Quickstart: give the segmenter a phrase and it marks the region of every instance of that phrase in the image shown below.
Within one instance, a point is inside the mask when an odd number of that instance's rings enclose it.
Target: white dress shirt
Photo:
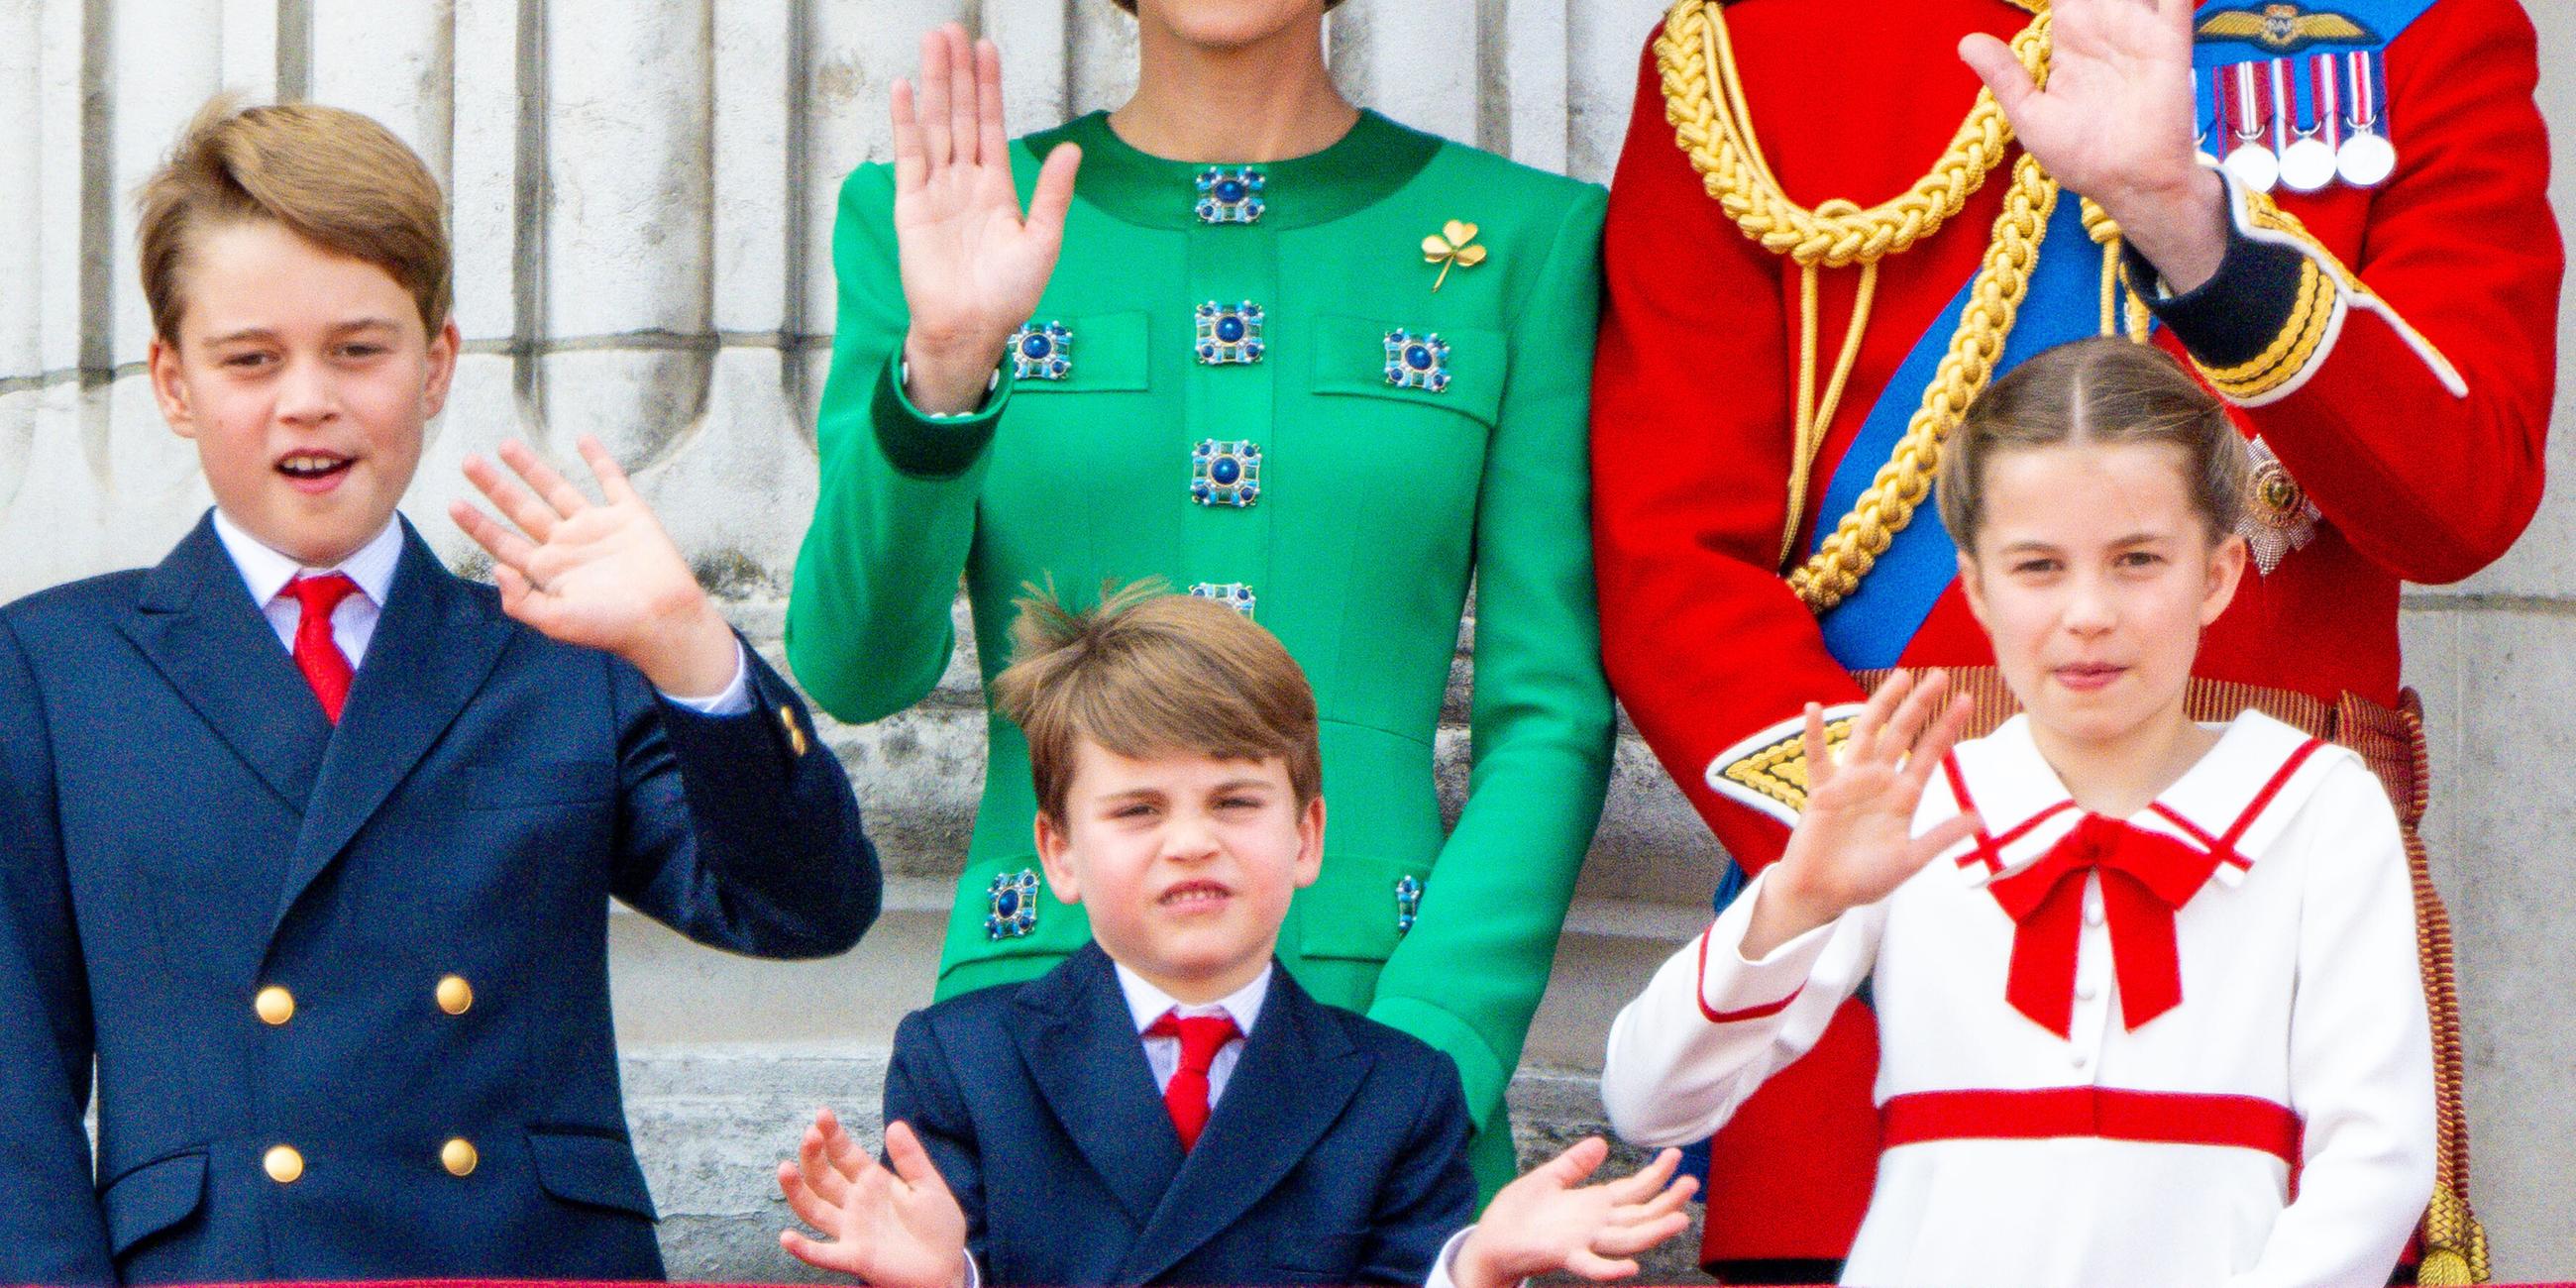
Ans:
[[[354,672],[360,667],[380,618],[403,550],[400,520],[389,519],[383,530],[334,568],[311,568],[261,543],[217,508],[213,521],[216,534],[281,643],[291,653],[303,610],[299,601],[284,591],[297,577],[343,574],[356,584],[359,593],[344,597],[332,613],[332,636]],[[738,642],[737,668],[729,686],[709,698],[663,694],[671,702],[705,715],[731,715],[751,710],[748,663]]]
[[[1178,1036],[1148,1036],[1145,1032],[1165,1014],[1176,1010],[1184,1019],[1223,1014],[1232,1018],[1240,1035],[1216,1052],[1208,1072],[1210,1111],[1222,1097],[1244,1046],[1256,1023],[1270,984],[1275,965],[1266,965],[1257,977],[1230,995],[1208,1004],[1182,1004],[1123,964],[1115,964],[1115,972],[1134,1021],[1159,1090],[1166,1090],[1177,1072],[1181,1056]]]

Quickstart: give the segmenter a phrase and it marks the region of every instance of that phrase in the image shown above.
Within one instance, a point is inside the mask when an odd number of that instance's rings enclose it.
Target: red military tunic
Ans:
[[[2218,279],[2189,295],[2161,299],[2142,260],[2126,265],[2160,322],[2160,341],[2192,358],[2300,489],[2274,514],[2283,557],[2244,588],[2203,642],[2198,674],[2335,702],[2348,693],[2385,707],[2399,701],[2399,583],[2457,581],[2503,554],[2541,497],[2562,250],[2545,197],[2547,139],[2535,104],[2536,36],[2515,0],[2329,0],[2302,8],[2215,0],[2200,9],[2204,60],[2216,29],[2273,18],[2288,41],[2239,34],[2242,49],[2299,61],[2312,14],[2349,15],[2376,39],[2385,84],[2366,86],[2398,161],[2384,184],[2262,196],[2230,181],[2232,240]],[[1606,667],[1635,723],[1732,856],[1751,872],[1777,858],[1797,801],[1797,772],[1756,772],[1794,732],[1804,702],[1857,702],[1853,671],[1885,666],[1985,666],[1992,655],[1954,583],[1924,595],[1925,607],[1858,630],[1810,610],[1781,577],[1799,350],[1800,271],[1736,227],[1677,142],[1651,40],[1605,226],[1605,306],[1594,390],[1594,505]],[[1739,0],[1723,10],[1752,126],[1784,193],[1809,209],[1833,197],[1876,203],[1914,183],[1951,140],[1980,87],[1954,51],[1966,32],[2013,36],[2031,15],[2001,0],[1920,0],[1859,8],[1799,0]],[[1709,1261],[1840,1258],[1858,1224],[1878,1145],[1866,1095],[1876,1047],[1854,1001],[1807,1059],[1771,1082],[1716,1142],[1705,1253]],[[1843,514],[1827,496],[1847,464],[1864,479],[1886,459],[1883,443],[1845,462],[1882,394],[1910,407],[1922,384],[1889,385],[1928,334],[1937,355],[1951,304],[1983,258],[2018,149],[1942,229],[1880,264],[1875,303],[1839,412],[1824,428],[1795,547],[1800,559]],[[1855,298],[1855,269],[1822,271],[1823,380]],[[2040,255],[2100,266],[2102,249],[2057,227]],[[1912,525],[1945,542],[1927,498]]]

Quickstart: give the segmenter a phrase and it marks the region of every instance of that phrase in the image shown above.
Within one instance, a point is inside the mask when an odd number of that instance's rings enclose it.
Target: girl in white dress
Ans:
[[[1957,742],[1970,713],[1938,674],[1892,677],[1844,732],[1807,708],[1808,803],[1785,852],[1620,1014],[1611,1033],[1602,1087],[1613,1125],[1641,1145],[1704,1140],[1768,1077],[1807,1051],[1841,1001],[1870,980],[1879,1027],[1883,1156],[1844,1282],[1891,1285],[2384,1285],[2431,1193],[2436,1145],[2430,1031],[2416,966],[2411,896],[2397,818],[2360,758],[2252,710],[2219,727],[2189,721],[2183,697],[2201,632],[2233,597],[2249,557],[2237,526],[2246,478],[2245,444],[2219,404],[2159,350],[2103,339],[2038,355],[1994,385],[1950,436],[1939,482],[1941,519],[1959,539],[1962,584],[2023,712],[1983,739]]]

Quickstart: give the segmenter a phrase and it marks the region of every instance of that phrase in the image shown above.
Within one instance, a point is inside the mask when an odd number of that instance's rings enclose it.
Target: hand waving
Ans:
[[[1024,219],[1014,185],[1003,119],[999,54],[989,39],[969,42],[962,27],[952,23],[924,35],[918,99],[911,83],[898,80],[892,92],[896,193],[894,212],[902,282],[912,322],[904,353],[911,372],[908,393],[922,410],[945,414],[973,410],[1008,338],[1034,312],[1058,257],[1080,155],[1073,145],[1058,146],[1045,160]]]
[[[663,693],[705,698],[724,691],[741,661],[735,637],[698,584],[684,558],[606,449],[594,438],[584,435],[577,448],[593,470],[605,503],[597,504],[519,441],[503,442],[497,452],[526,485],[505,478],[481,456],[468,456],[462,466],[467,477],[516,528],[505,526],[464,499],[450,505],[453,520],[492,557],[505,613],[553,639],[617,654],[633,664]]]
[[[857,1147],[829,1109],[823,1109],[805,1135],[797,1160],[779,1164],[780,1189],[799,1219],[827,1236],[820,1241],[794,1229],[781,1232],[781,1244],[790,1254],[815,1267],[852,1275],[877,1288],[956,1288],[966,1282],[966,1218],[913,1131],[901,1121],[888,1125],[885,1145],[894,1169],[890,1171]]]
[[[1878,690],[1858,717],[1838,760],[1829,747],[1820,708],[1808,704],[1803,745],[1808,784],[1806,802],[1777,868],[1758,901],[1742,952],[1756,959],[1806,931],[1887,896],[1949,846],[1973,833],[1977,820],[1963,813],[1915,837],[1911,825],[1926,784],[1964,729],[1973,707],[1965,696],[1941,704],[1948,689],[1946,674],[1937,671],[1919,683],[1901,671]]]
[[[1601,1282],[1638,1274],[1635,1256],[1687,1228],[1690,1217],[1681,1209],[1698,1183],[1692,1177],[1670,1180],[1680,1158],[1679,1150],[1666,1149],[1647,1167],[1624,1179],[1588,1186],[1581,1184],[1607,1159],[1608,1145],[1598,1136],[1586,1138],[1500,1190],[1457,1255],[1453,1276],[1459,1288],[1506,1288],[1527,1277],[1564,1272]]]
[[[1982,33],[1964,38],[1958,52],[1996,96],[2022,146],[2065,186],[2099,202],[2177,290],[2187,290],[2214,274],[2225,245],[2217,176],[2198,164],[2194,129],[2192,0],[2057,0],[2052,4],[2053,44],[2044,91],[2000,40]]]

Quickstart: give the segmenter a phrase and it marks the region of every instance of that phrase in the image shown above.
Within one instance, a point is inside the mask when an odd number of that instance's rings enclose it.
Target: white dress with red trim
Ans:
[[[2413,905],[2397,820],[2377,780],[2356,755],[2250,710],[2225,726],[2215,747],[2150,807],[2123,821],[2077,809],[2019,718],[1956,749],[1916,814],[1917,833],[1971,808],[1985,826],[1892,893],[1749,962],[1739,951],[1767,872],[1696,941],[1676,954],[1613,1024],[1603,1078],[1603,1098],[1621,1135],[1650,1146],[1706,1140],[1765,1079],[1805,1054],[1864,978],[1872,979],[1882,1056],[1874,1090],[1886,1146],[1845,1283],[1940,1285],[2384,1284],[2428,1200],[2436,1148],[2430,1029],[2416,966]]]

